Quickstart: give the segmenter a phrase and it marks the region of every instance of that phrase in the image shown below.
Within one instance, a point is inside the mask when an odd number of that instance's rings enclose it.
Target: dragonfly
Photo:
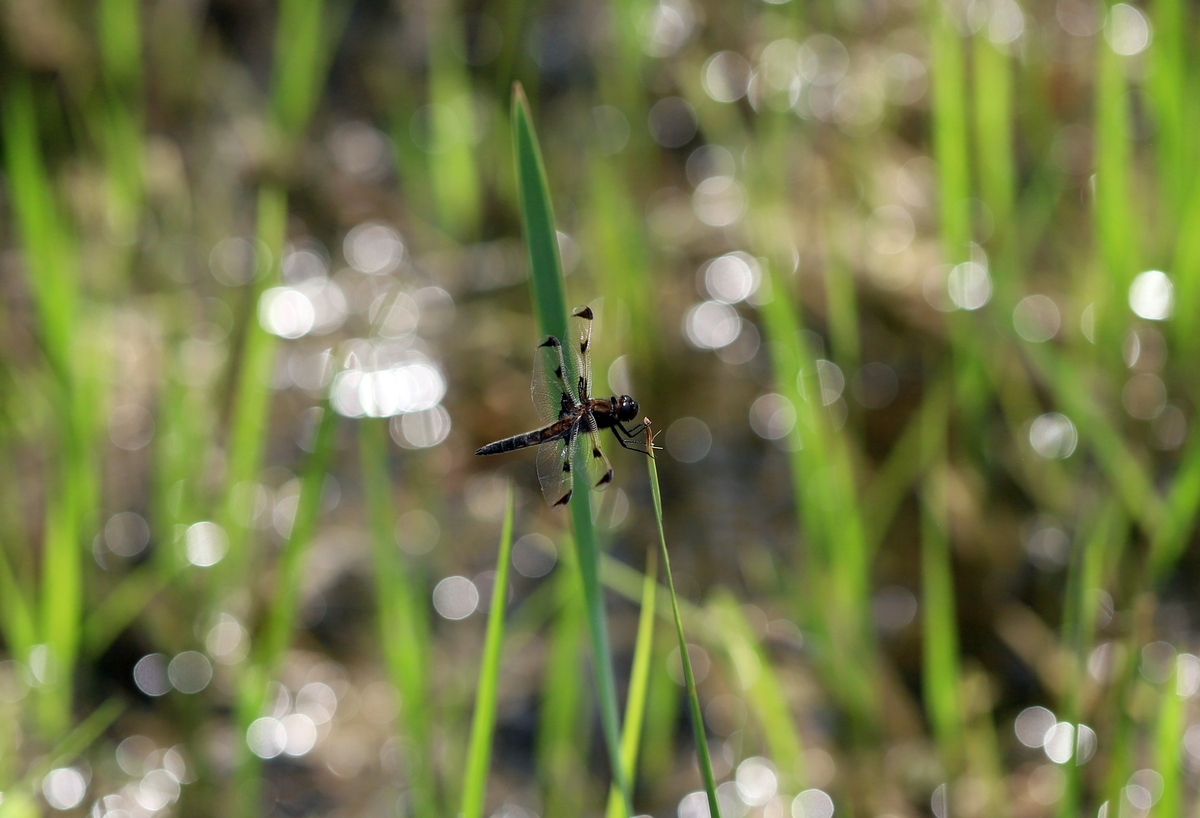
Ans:
[[[622,447],[650,455],[648,439],[649,421],[645,419],[632,428],[627,427],[639,413],[639,406],[631,395],[612,396],[606,399],[592,398],[591,342],[594,314],[587,305],[574,309],[570,326],[577,341],[567,346],[573,368],[567,369],[562,341],[549,335],[536,347],[531,390],[534,405],[542,424],[541,428],[490,443],[476,450],[477,455],[495,455],[538,445],[537,472],[543,496],[551,506],[567,505],[573,495],[575,469],[585,468],[589,483],[594,490],[604,490],[613,480],[613,467],[601,448],[600,430],[609,429]]]

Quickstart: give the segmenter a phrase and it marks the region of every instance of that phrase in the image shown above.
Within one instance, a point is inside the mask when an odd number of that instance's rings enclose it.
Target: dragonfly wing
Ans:
[[[552,506],[565,505],[570,499],[573,487],[572,466],[574,448],[565,438],[544,443],[538,448],[537,461],[537,471],[540,485],[547,503]]]
[[[562,416],[564,409],[568,411],[578,404],[577,394],[568,384],[562,347],[558,340],[552,336],[548,336],[537,348],[534,358],[531,391],[532,399],[539,418],[544,425],[558,421]]]
[[[578,464],[585,464],[590,486],[595,490],[602,491],[611,483],[613,476],[612,466],[601,447],[599,430],[591,412],[584,412],[583,429],[576,439],[574,460]]]
[[[586,401],[592,394],[591,340],[594,316],[590,307],[585,305],[576,308],[572,314],[571,327],[574,343],[570,352],[578,382],[577,394],[581,402]]]

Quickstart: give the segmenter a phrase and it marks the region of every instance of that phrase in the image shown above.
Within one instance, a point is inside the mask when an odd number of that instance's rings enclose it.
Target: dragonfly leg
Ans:
[[[632,431],[626,428],[623,424],[618,421],[616,425],[630,439],[637,437],[647,432],[648,428],[649,428],[645,422],[641,423]]]
[[[623,448],[645,454],[649,456],[650,453],[643,442],[635,440],[637,433],[630,433],[622,427],[620,432],[625,432],[629,438],[623,438],[618,430],[619,423],[611,428],[615,437]]]

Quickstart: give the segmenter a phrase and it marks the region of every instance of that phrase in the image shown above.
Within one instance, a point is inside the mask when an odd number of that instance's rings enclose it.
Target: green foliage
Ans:
[[[504,639],[513,526],[514,503],[512,485],[508,484],[492,596],[476,694],[475,708],[463,780],[461,814],[466,818],[482,818],[496,716],[496,703],[500,671],[500,655]]]

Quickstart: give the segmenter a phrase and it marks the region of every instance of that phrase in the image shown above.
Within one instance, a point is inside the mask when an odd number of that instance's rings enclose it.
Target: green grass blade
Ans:
[[[748,704],[762,731],[779,776],[782,790],[789,790],[793,785],[806,786],[803,764],[803,744],[788,704],[785,689],[754,636],[752,629],[735,597],[725,589],[718,591],[710,606],[723,641],[722,647],[729,657]]]
[[[622,762],[625,766],[625,776],[632,790],[635,785],[635,777],[643,722],[648,695],[651,661],[653,650],[657,591],[657,551],[648,549],[636,640],[621,738],[621,752]],[[627,815],[624,800],[614,785],[610,790],[606,814],[607,818],[623,818]]]
[[[803,531],[802,589],[798,606],[803,625],[831,643],[821,669],[834,684],[835,694],[857,722],[864,725],[878,722],[878,692],[868,681],[872,676],[861,669],[875,664],[875,648],[869,617],[871,555],[860,509],[850,444],[843,433],[835,430],[828,412],[804,396],[818,394],[815,358],[802,339],[799,306],[793,302],[793,282],[784,279],[773,264],[767,264],[773,298],[759,309],[771,347],[771,364],[775,389],[792,403],[798,418],[788,437],[794,505]]]
[[[964,44],[946,7],[938,4],[930,27],[930,43],[932,70],[933,139],[940,189],[940,226],[944,262],[955,263],[966,260],[972,233],[969,199],[970,191],[968,145],[968,126],[965,51]]]
[[[239,734],[244,736],[248,727],[261,713],[268,683],[290,645],[297,608],[297,600],[308,550],[321,507],[321,500],[326,478],[326,467],[333,444],[337,416],[326,401],[314,440],[313,449],[304,467],[298,504],[289,534],[276,567],[275,586],[262,632],[254,647],[253,662],[239,678],[236,711]],[[244,744],[239,743],[242,756],[237,769],[239,814],[256,815],[261,806],[258,802],[258,775],[260,764],[257,756],[245,754]]]
[[[1193,531],[1197,514],[1200,510],[1200,436],[1193,431],[1181,459],[1180,468],[1176,471],[1165,501],[1162,524],[1152,541],[1149,559],[1152,576],[1157,581],[1162,581],[1175,565],[1185,549]]]
[[[984,36],[976,36],[972,41],[975,127],[978,161],[979,186],[981,197],[990,209],[1001,239],[1012,238],[1006,235],[1011,221],[1016,182],[1016,173],[1012,143],[1013,130],[1012,115],[1012,59]]]
[[[947,515],[946,476],[936,469],[925,478],[921,493],[921,553],[923,652],[923,689],[927,713],[945,763],[952,767],[959,762],[962,748],[962,710],[959,699],[959,657],[957,624]],[[942,412],[932,412],[925,416],[922,443],[930,463],[944,458],[946,427],[945,404]]]
[[[277,350],[277,339],[259,324],[253,307],[249,313],[239,367],[230,422],[227,475],[221,523],[230,536],[230,550],[221,570],[223,577],[242,577],[252,557],[245,547],[245,527],[237,510],[237,491],[239,486],[255,479],[260,468],[266,439],[267,413],[272,393],[268,385]],[[262,293],[281,280],[281,258],[285,242],[288,204],[286,192],[279,187],[265,186],[258,193],[257,220],[257,237],[263,249],[256,272],[251,304],[256,306]]]
[[[416,583],[406,566],[394,538],[395,515],[392,503],[387,458],[390,443],[387,430],[387,420],[382,418],[363,418],[358,421],[359,454],[370,526],[380,637],[389,678],[399,692],[404,706],[399,720],[405,737],[414,744],[425,758],[431,758],[430,731],[431,716],[428,684],[430,629],[423,602],[419,599]],[[409,783],[414,813],[418,818],[431,818],[440,814],[433,764],[421,764]]]
[[[1101,260],[1105,269],[1105,279],[1098,294],[1102,300],[1097,303],[1097,343],[1103,348],[1117,350],[1126,321],[1125,292],[1135,272],[1136,257],[1135,232],[1129,228],[1139,223],[1132,207],[1130,182],[1131,154],[1130,114],[1124,60],[1106,45],[1098,45],[1095,87],[1095,201],[1094,220]]]
[[[721,818],[716,793],[716,785],[708,749],[703,718],[697,690],[670,566],[670,562],[663,524],[661,494],[654,455],[651,447],[648,468],[656,523],[659,536],[660,553],[667,580],[681,661],[687,689],[691,719],[699,764],[706,790],[710,816],[714,818]],[[647,441],[652,445],[652,435]]]
[[[6,168],[18,235],[33,296],[39,344],[52,372],[58,441],[57,461],[51,467],[53,486],[46,499],[40,599],[33,606],[41,608],[37,639],[46,644],[56,670],[53,681],[38,690],[40,726],[47,738],[61,735],[69,726],[75,660],[80,638],[84,585],[81,540],[82,522],[95,505],[95,482],[92,473],[91,407],[100,395],[88,394],[93,385],[81,368],[87,356],[72,349],[79,337],[77,262],[72,233],[59,209],[52,182],[41,152],[33,91],[23,77],[8,88],[2,105]]]
[[[482,202],[473,138],[476,116],[470,78],[466,67],[453,51],[466,48],[466,37],[456,3],[439,3],[429,9],[430,30],[429,99],[431,106],[430,137],[434,148],[427,154],[438,221],[446,231],[460,241],[470,241],[478,233]]]
[[[287,140],[295,140],[306,127],[318,100],[332,49],[335,33],[341,29],[326,20],[324,0],[284,0],[279,7],[275,40],[270,114],[277,131],[273,136]]]
[[[461,815],[465,818],[483,818],[484,803],[495,723],[501,651],[504,635],[504,622],[506,610],[514,511],[514,494],[511,482],[508,486],[505,509],[481,666],[464,777]]]
[[[566,338],[567,312],[555,224],[547,180],[529,106],[520,85],[515,84],[513,94],[512,121],[514,149],[522,224],[530,267],[534,312],[541,333],[562,339]],[[599,580],[598,551],[588,500],[590,488],[584,468],[574,471],[575,502],[569,503],[587,612],[601,718],[614,779],[628,803],[630,795],[620,758],[619,717],[603,595]]]
[[[521,85],[517,83],[513,87],[512,120],[513,146],[518,185],[518,199],[530,271],[534,311],[539,331],[560,339],[566,338],[567,322],[567,307],[553,211],[547,178],[530,108]]]
[[[272,601],[265,628],[258,645],[257,663],[272,669],[282,657],[290,642],[297,608],[297,598],[303,573],[304,563],[321,508],[321,499],[327,476],[327,465],[333,446],[337,415],[326,403],[321,409],[321,418],[317,428],[312,451],[308,458],[303,472],[299,499],[289,535],[280,556],[277,572],[275,597]]]
[[[31,604],[23,592],[5,550],[0,549],[0,630],[10,651],[18,656],[27,657],[30,649],[36,642],[36,625]]]
[[[538,775],[545,795],[545,815],[574,815],[582,813],[586,807],[583,790],[577,783],[587,775],[583,751],[589,742],[590,721],[585,712],[584,691],[586,684],[583,662],[586,614],[579,572],[577,568],[574,549],[568,545],[561,549],[562,562],[553,579],[557,610],[550,634],[540,702],[540,714],[536,743],[536,759]]]

